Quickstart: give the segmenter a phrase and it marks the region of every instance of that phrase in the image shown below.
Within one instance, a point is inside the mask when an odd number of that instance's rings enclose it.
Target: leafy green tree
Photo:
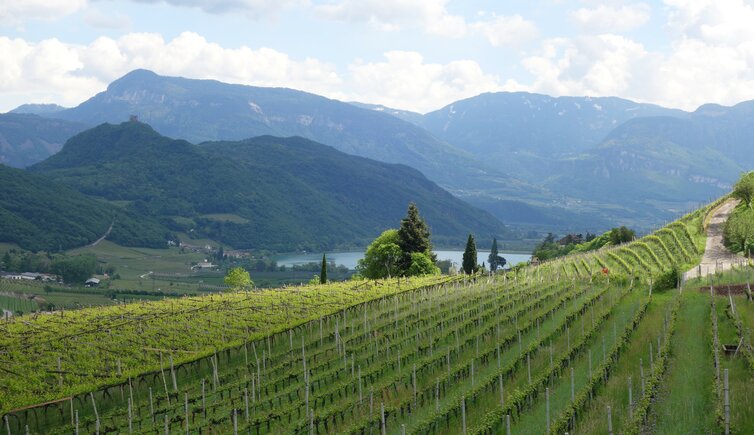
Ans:
[[[624,226],[620,227],[614,228],[610,231],[610,243],[613,245],[617,245],[635,240],[636,235],[634,231]]]
[[[363,259],[359,260],[357,267],[357,271],[365,278],[373,279],[388,278],[396,275],[399,271],[398,264],[402,257],[402,252],[399,243],[399,231],[394,229],[388,229],[379,236],[368,246]]]
[[[6,251],[3,257],[2,266],[3,269],[7,270],[11,270],[12,268],[12,260],[9,252],[7,251]]]
[[[507,261],[505,258],[499,255],[497,243],[496,238],[493,238],[493,241],[490,253],[488,257],[488,261],[491,272],[495,273],[498,267],[502,268],[506,265]]]
[[[474,239],[472,234],[469,234],[466,246],[463,255],[462,268],[466,274],[470,274],[474,273],[478,270],[477,259],[477,252]]]
[[[401,222],[398,232],[399,239],[398,244],[402,253],[401,264],[401,272],[407,273],[411,263],[411,253],[423,253],[429,257],[433,262],[436,260],[435,256],[432,252],[432,247],[430,239],[430,231],[425,221],[421,218],[417,206],[413,202],[408,205],[407,216]]]
[[[320,279],[320,284],[326,284],[327,282],[327,264],[326,255],[323,253],[321,268]]]
[[[72,257],[62,257],[57,259],[52,263],[51,268],[54,273],[61,276],[65,282],[70,284],[77,283],[83,283],[93,275],[96,271],[97,262],[95,256],[86,254]]]
[[[742,252],[747,255],[754,250],[754,209],[744,206],[739,206],[731,215],[724,225],[724,232],[723,237],[725,245],[733,252],[739,253]]]
[[[423,253],[416,252],[411,254],[411,264],[408,271],[408,275],[414,276],[433,275],[437,275],[441,273],[440,269],[434,263],[429,256]]]
[[[752,208],[752,202],[754,199],[754,172],[750,172],[742,176],[737,182],[734,186],[733,194],[749,207]]]
[[[247,290],[253,287],[254,284],[252,280],[248,271],[241,267],[235,267],[230,269],[224,279],[225,284],[236,290]]]

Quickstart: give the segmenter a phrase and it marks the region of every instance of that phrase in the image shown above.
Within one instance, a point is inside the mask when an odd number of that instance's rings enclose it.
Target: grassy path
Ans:
[[[589,342],[585,349],[574,358],[569,367],[550,383],[550,411],[551,421],[555,419],[571,401],[571,386],[570,369],[574,368],[574,390],[579,391],[584,387],[590,377],[589,351],[591,351],[592,364],[595,368],[602,363],[603,341],[608,350],[614,346],[616,335],[619,337],[630,324],[635,310],[643,297],[639,291],[635,291],[618,305],[614,309],[611,315]],[[545,396],[540,394],[534,407],[512,424],[512,433],[519,434],[540,434],[546,432],[546,424],[547,406]]]
[[[654,294],[643,320],[634,333],[627,348],[620,354],[617,362],[611,370],[607,383],[602,386],[592,400],[588,401],[585,409],[578,414],[574,433],[608,433],[606,413],[607,405],[612,408],[612,421],[614,433],[622,433],[622,426],[626,423],[628,416],[628,376],[633,378],[633,397],[635,401],[641,395],[639,358],[643,359],[645,373],[649,373],[649,347],[651,342],[656,353],[657,347],[657,336],[662,332],[664,319],[673,297],[672,291],[659,294]]]
[[[753,373],[749,368],[743,353],[739,352],[735,357],[721,353],[721,379],[724,369],[728,369],[730,390],[729,397],[731,406],[730,414],[731,433],[749,434],[754,433],[754,383]],[[740,336],[731,315],[728,297],[718,296],[716,302],[721,344],[739,344]],[[742,297],[738,297],[733,300],[737,307],[748,311],[746,304],[752,304]],[[722,398],[720,401],[722,410]]]
[[[716,431],[715,410],[714,377],[709,296],[697,291],[685,291],[682,297],[682,302],[677,319],[675,332],[672,339],[671,351],[668,368],[656,401],[651,407],[647,431],[655,434],[700,433],[708,433]]]

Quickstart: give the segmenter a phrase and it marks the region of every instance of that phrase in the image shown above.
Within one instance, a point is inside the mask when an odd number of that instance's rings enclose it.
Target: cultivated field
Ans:
[[[323,286],[194,297],[48,315],[3,324],[0,328],[0,398],[10,432],[72,433],[144,433],[507,433],[721,433],[727,422],[736,434],[754,431],[751,404],[744,398],[754,393],[752,349],[749,330],[754,322],[754,304],[740,285],[728,296],[722,289],[729,283],[749,280],[750,269],[739,269],[735,274],[688,282],[683,288],[658,288],[657,278],[673,266],[684,271],[700,259],[704,242],[702,230],[707,209],[700,210],[645,238],[625,246],[569,257],[497,277],[443,278],[381,282],[353,282]],[[723,343],[739,348],[735,356],[724,353]],[[717,288],[710,293],[710,279]]]

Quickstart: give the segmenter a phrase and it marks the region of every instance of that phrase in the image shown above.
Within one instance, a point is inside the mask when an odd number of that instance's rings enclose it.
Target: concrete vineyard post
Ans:
[[[385,413],[384,404],[385,403],[381,402],[381,427],[382,435],[386,435],[387,434],[385,418]]]
[[[612,421],[611,408],[610,406],[607,406],[607,413],[608,429],[608,433],[609,435],[613,435]]]
[[[90,396],[94,413],[96,420],[99,420],[99,417],[95,401],[94,397],[93,392],[90,392]]]
[[[546,423],[546,433],[550,434],[550,393],[549,388],[550,387],[546,388],[546,417],[545,415]]]
[[[151,418],[153,423],[155,423],[155,419],[154,406],[152,389],[153,388],[149,387],[149,396],[150,408],[150,412]]]
[[[178,390],[177,381],[174,366],[172,354],[169,357],[170,366],[172,382],[174,391],[177,392]]]
[[[435,411],[439,411],[440,406],[439,397],[439,379],[436,380],[435,397]]]
[[[170,400],[169,395],[166,378],[164,371],[162,354],[160,351],[160,364],[161,370],[160,370],[166,397],[166,399],[168,403],[169,406],[170,404]]]
[[[503,378],[502,374],[499,374],[498,377],[499,383],[500,399],[501,407],[505,407],[504,392]]]
[[[189,420],[189,413],[188,398],[188,394],[186,391],[184,394],[184,404],[185,424],[186,433],[187,435],[190,433]]]
[[[248,424],[250,418],[249,411],[249,397],[248,388],[244,388],[244,395],[245,415],[245,420]],[[308,413],[308,390],[307,392],[307,415]]]
[[[461,398],[461,404],[462,424],[462,431],[463,435],[466,435],[467,432],[466,427],[466,413],[465,402],[465,398],[463,395]]]
[[[506,417],[506,433],[507,435],[511,435],[511,429],[510,418],[510,414],[507,414]]]
[[[724,414],[725,434],[728,435],[730,432],[730,411],[729,388],[729,372],[727,368],[724,371]]]

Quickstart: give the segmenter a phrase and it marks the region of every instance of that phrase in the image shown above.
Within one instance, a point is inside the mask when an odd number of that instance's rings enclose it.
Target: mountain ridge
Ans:
[[[197,145],[163,136],[143,122],[128,122],[117,125],[103,124],[80,134],[68,141],[61,152],[31,167],[31,171],[45,175],[89,195],[127,203],[127,210],[152,217],[177,232],[199,231],[209,237],[237,248],[257,248],[281,251],[314,250],[343,246],[365,245],[385,228],[397,225],[409,201],[415,201],[433,229],[438,240],[460,242],[468,232],[500,236],[507,232],[503,224],[489,214],[464,203],[424,177],[419,171],[404,165],[384,163],[343,153],[331,147],[302,138],[281,138],[266,136],[238,141],[208,142]],[[217,214],[230,216],[226,219],[216,219]]]

